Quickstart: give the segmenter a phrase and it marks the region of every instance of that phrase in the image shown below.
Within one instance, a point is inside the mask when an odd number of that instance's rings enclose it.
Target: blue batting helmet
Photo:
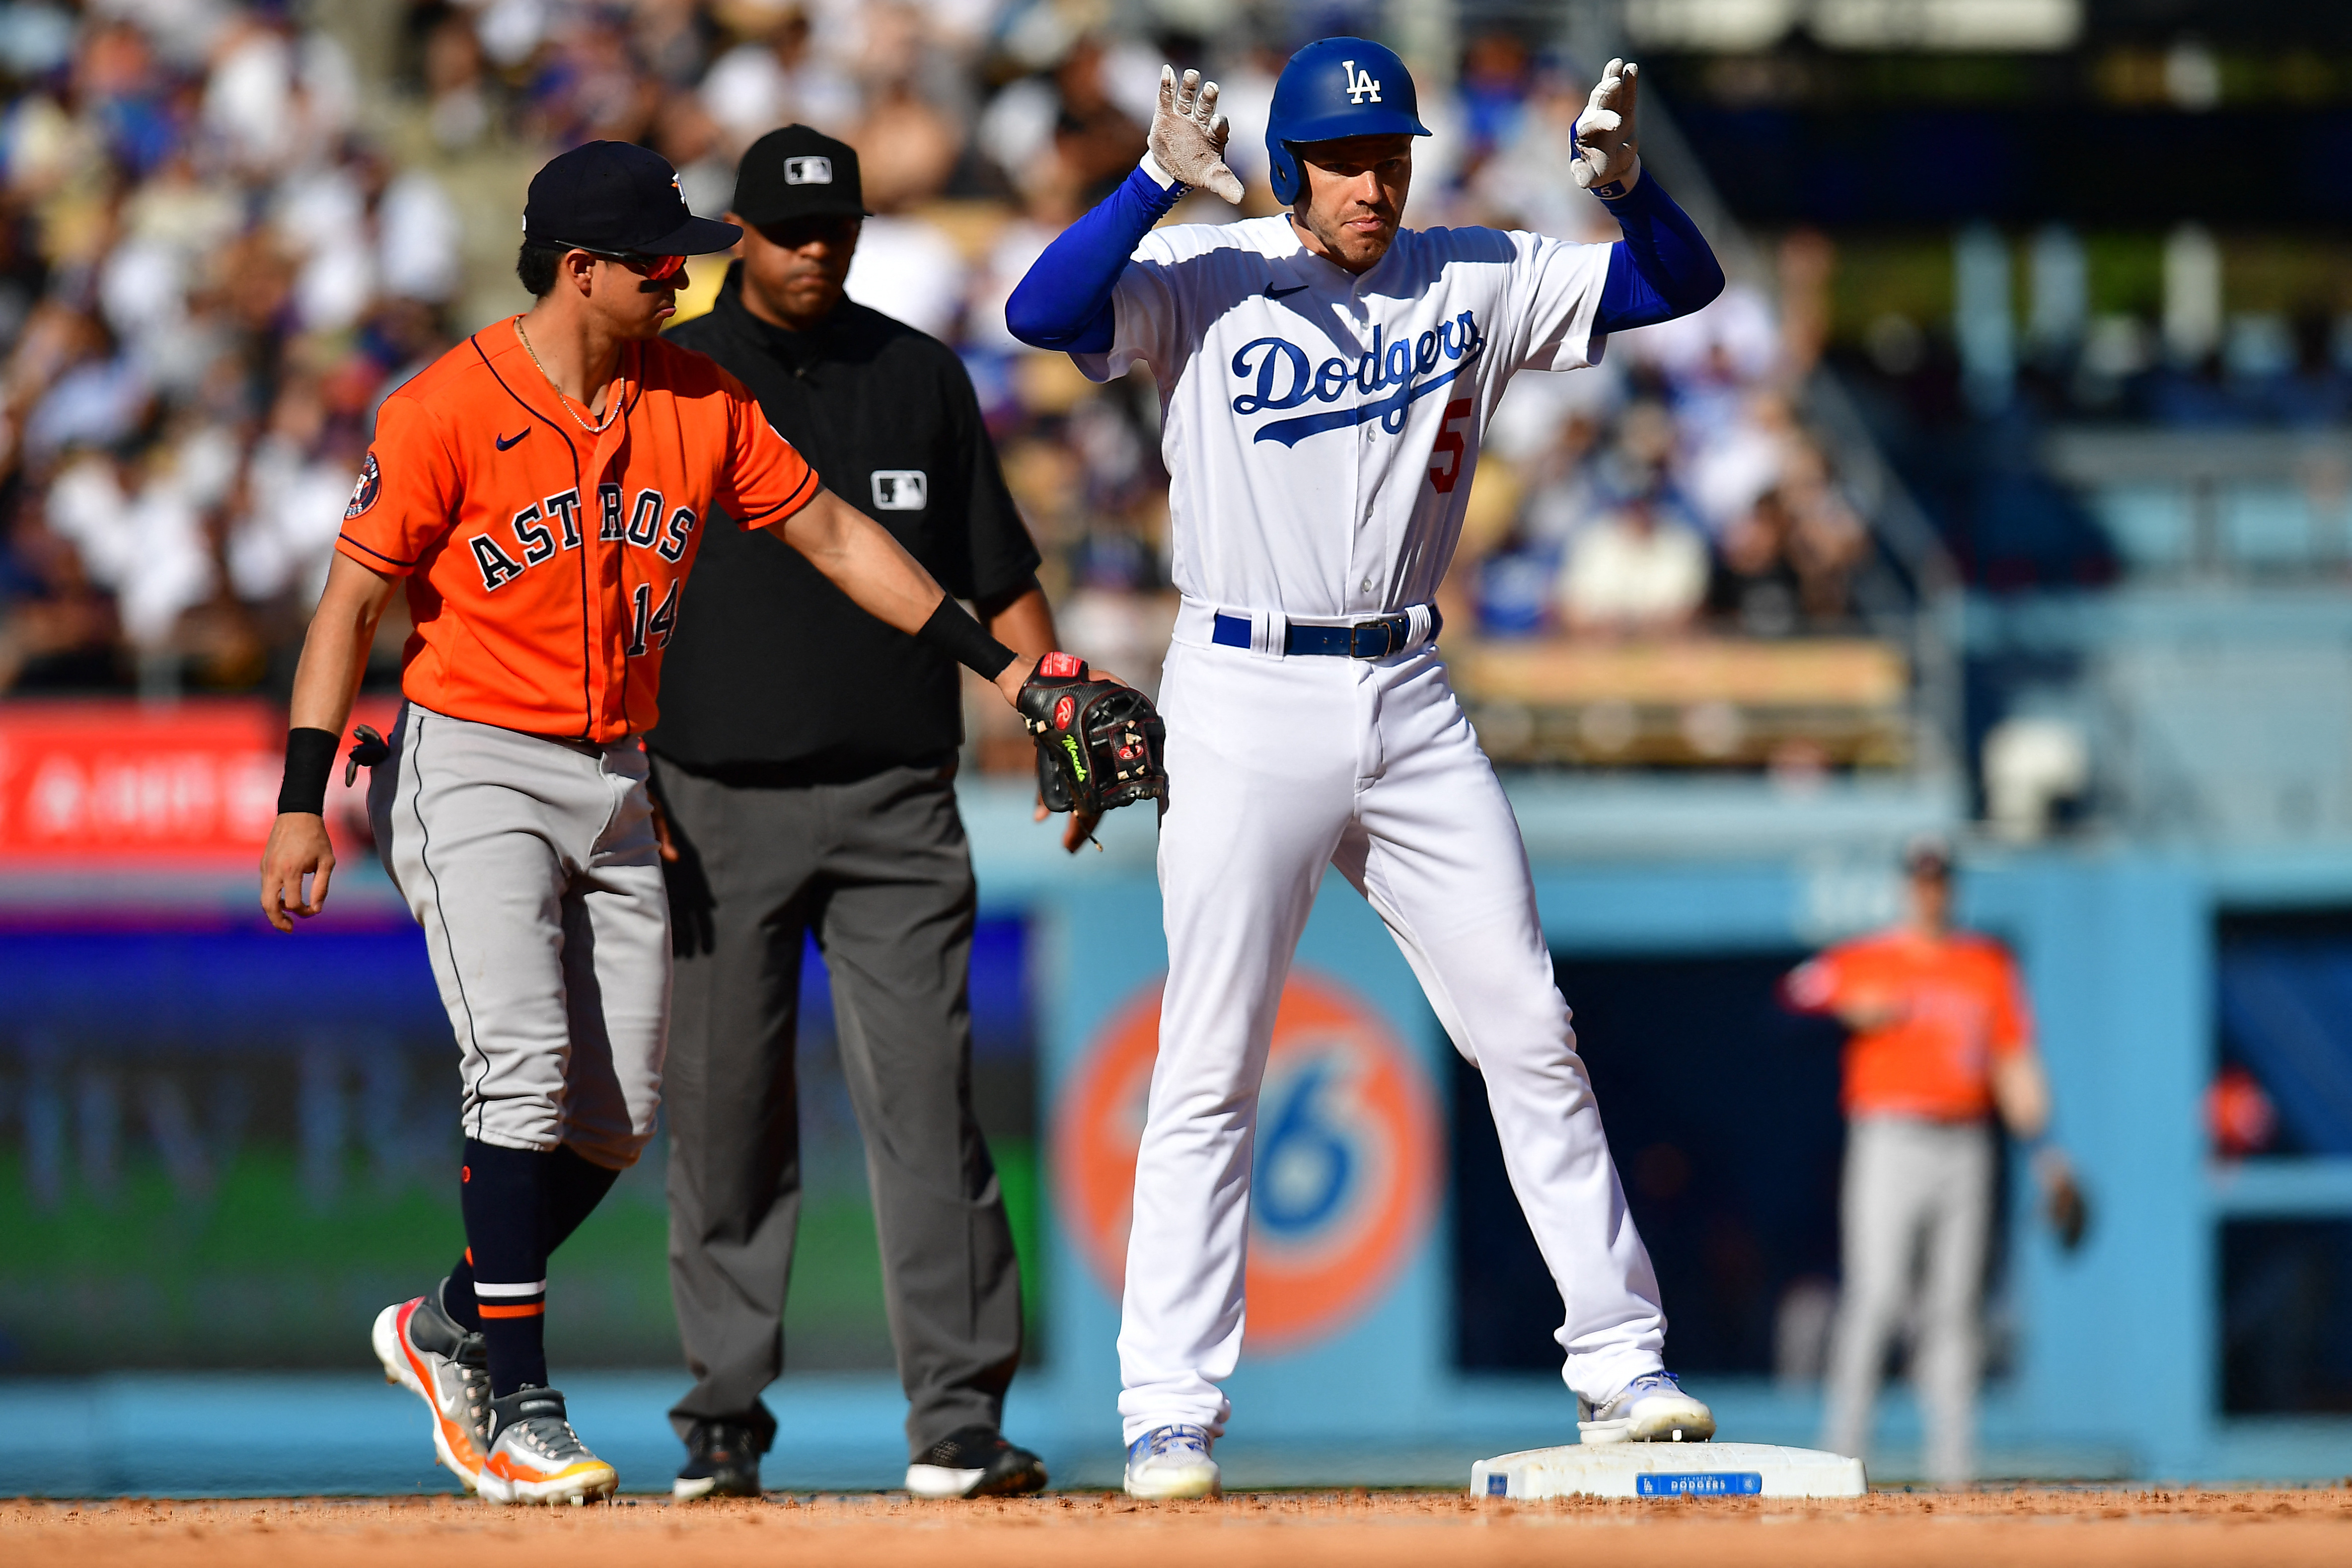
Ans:
[[[1415,86],[1401,57],[1381,44],[1362,37],[1338,37],[1309,43],[1289,58],[1273,92],[1266,132],[1272,184],[1276,199],[1286,205],[1295,203],[1305,189],[1304,174],[1294,151],[1297,145],[1357,136],[1386,134],[1430,135],[1418,118]]]

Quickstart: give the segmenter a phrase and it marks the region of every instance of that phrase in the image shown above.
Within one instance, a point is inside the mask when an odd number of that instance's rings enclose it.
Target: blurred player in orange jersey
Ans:
[[[2084,1212],[2066,1159],[2046,1138],[2052,1104],[2016,961],[1997,941],[1952,928],[1952,856],[1941,842],[1920,841],[1906,855],[1907,917],[1893,928],[1834,947],[1790,973],[1782,989],[1790,1005],[1836,1016],[1853,1031],[1845,1051],[1843,1102],[1850,1125],[1842,1200],[1843,1293],[1830,1356],[1823,1447],[1849,1455],[1864,1451],[1888,1342],[1905,1315],[1914,1258],[1924,1247],[1927,1267],[1912,1363],[1927,1422],[1926,1473],[1936,1482],[1964,1483],[1973,1473],[1973,1405],[1980,1370],[1980,1296],[1995,1182],[1994,1113],[2026,1148],[2063,1242],[2078,1242]]]

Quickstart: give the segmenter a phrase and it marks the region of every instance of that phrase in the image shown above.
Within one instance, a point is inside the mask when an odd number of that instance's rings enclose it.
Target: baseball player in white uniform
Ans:
[[[1559,1339],[1584,1441],[1706,1439],[1715,1421],[1661,1366],[1665,1321],[1651,1262],[1630,1216],[1541,929],[1517,821],[1447,678],[1433,598],[1454,550],[1485,426],[1515,372],[1586,367],[1601,356],[1607,332],[1696,310],[1721,290],[1722,271],[1691,222],[1640,168],[1634,134],[1636,68],[1612,60],[1578,125],[1575,179],[1607,202],[1626,232],[1618,245],[1576,245],[1522,232],[1401,227],[1420,123],[1412,79],[1393,52],[1363,38],[1327,38],[1298,51],[1276,84],[1266,140],[1283,215],[1222,225],[1151,226],[1192,186],[1238,200],[1212,84],[1165,71],[1147,156],[1124,185],[1050,247],[1008,303],[1008,326],[1027,342],[1066,351],[1097,381],[1149,364],[1160,392],[1180,613],[1162,685],[1170,790],[1158,852],[1170,967],[1136,1182],[1119,1345],[1129,1493],[1188,1498],[1217,1489],[1212,1447],[1231,1413],[1220,1384],[1234,1371],[1244,1331],[1244,1274],[1255,1112],[1278,999],[1326,865],[1335,865],[1381,914],[1461,1054],[1482,1069],[1511,1181],[1567,1309]]]

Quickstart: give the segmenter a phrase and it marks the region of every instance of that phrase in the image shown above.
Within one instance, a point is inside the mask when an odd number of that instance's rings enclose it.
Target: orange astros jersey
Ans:
[[[537,734],[609,743],[655,726],[661,660],[676,626],[703,521],[719,511],[747,528],[771,526],[808,504],[820,488],[816,473],[772,427],[741,383],[709,359],[658,339],[625,344],[611,394],[623,411],[599,437],[576,422],[507,321],[476,333],[385,399],[337,549],[378,572],[406,576],[415,629],[404,650],[403,692],[433,711]]]
[[[1937,941],[1900,927],[1832,948],[1789,975],[1783,993],[1797,1007],[1831,1012],[1856,1002],[1893,1003],[1899,1012],[1890,1022],[1853,1034],[1845,1051],[1843,1104],[1849,1115],[1898,1115],[1941,1121],[1972,1121],[1992,1112],[1991,1066],[2028,1048],[2032,1032],[2030,1009],[2015,961],[2001,944],[1980,935],[1954,931]]]

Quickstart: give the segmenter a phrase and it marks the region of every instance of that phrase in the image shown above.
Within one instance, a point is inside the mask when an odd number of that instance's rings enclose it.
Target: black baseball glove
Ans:
[[[1148,697],[1131,687],[1092,677],[1083,660],[1061,652],[1045,655],[1020,690],[1017,708],[1037,747],[1040,794],[1047,809],[1088,817],[1144,799],[1164,799],[1168,789],[1164,764],[1165,726]]]
[[[2085,1237],[2092,1217],[2088,1200],[2070,1172],[2060,1171],[2047,1183],[2044,1198],[2044,1214],[2063,1250],[2071,1253],[2078,1249]]]

